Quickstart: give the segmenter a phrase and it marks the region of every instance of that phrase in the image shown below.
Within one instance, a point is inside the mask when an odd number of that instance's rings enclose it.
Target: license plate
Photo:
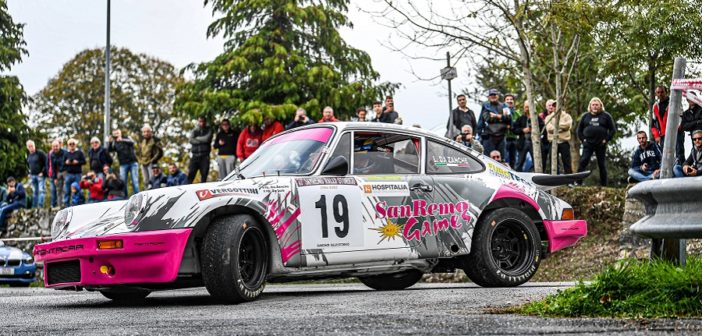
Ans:
[[[14,268],[10,268],[0,267],[0,275],[14,275]]]

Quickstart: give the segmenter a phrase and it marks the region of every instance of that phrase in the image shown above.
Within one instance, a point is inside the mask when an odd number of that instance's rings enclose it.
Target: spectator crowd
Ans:
[[[32,140],[26,141],[28,177],[27,183],[32,192],[29,203],[25,185],[13,177],[6,177],[6,187],[0,187],[0,232],[5,231],[5,218],[11,211],[23,207],[43,207],[46,201],[46,183],[49,187],[51,208],[59,208],[82,204],[126,199],[129,195],[138,193],[141,187],[151,189],[195,183],[199,173],[199,183],[208,181],[211,151],[216,150],[215,158],[220,178],[227,176],[244,160],[250,156],[269,138],[285,130],[318,123],[339,121],[330,106],[322,108],[322,118],[315,122],[302,107],[296,111],[292,120],[285,125],[279,120],[265,116],[262,125],[251,123],[240,129],[232,125],[228,119],[221,120],[215,132],[205,117],[199,117],[195,128],[189,135],[190,157],[186,175],[175,162],[168,163],[166,171],[159,163],[165,154],[159,139],[148,124],[142,127],[140,139],[133,139],[116,128],[104,145],[97,137],[93,136],[85,154],[74,137],[68,140],[65,148],[62,139],[54,139],[47,154]],[[573,116],[563,109],[559,111],[556,100],[547,100],[544,109],[540,113],[524,102],[519,110],[515,94],[502,95],[497,89],[490,89],[478,115],[468,107],[466,95],[456,96],[457,106],[451,113],[452,124],[447,125],[447,136],[454,140],[520,172],[533,171],[532,113],[537,113],[542,166],[546,167],[554,145],[559,164],[555,172],[572,173],[571,160],[571,134],[575,134],[582,144],[582,153],[576,171],[581,172],[587,169],[593,154],[596,158],[600,184],[605,187],[608,183],[606,160],[607,147],[617,131],[616,124],[600,99],[594,96],[590,101],[586,112],[579,116],[575,130]],[[637,132],[636,137],[639,145],[633,153],[628,174],[631,183],[658,178],[660,174],[663,142],[665,138],[669,100],[667,87],[658,86],[655,91],[657,99],[651,110],[653,121],[650,130],[654,140],[649,142],[646,130]],[[676,161],[673,172],[676,177],[701,175],[702,165],[702,107],[689,100],[689,108],[682,113],[682,123],[676,134]],[[351,121],[402,124],[402,120],[395,108],[393,96],[387,96],[384,102],[373,102],[370,110],[360,106]],[[689,133],[693,146],[689,156],[684,156],[685,131]]]

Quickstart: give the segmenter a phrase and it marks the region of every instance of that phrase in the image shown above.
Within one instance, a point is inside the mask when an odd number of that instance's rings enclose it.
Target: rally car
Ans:
[[[0,242],[0,285],[4,284],[13,287],[28,287],[32,282],[36,281],[36,265],[31,254],[14,247],[5,246],[1,240]]]
[[[545,256],[575,244],[588,231],[585,220],[576,220],[571,206],[543,190],[582,176],[521,175],[475,151],[422,129],[377,123],[338,123],[320,124],[289,130],[268,140],[234,172],[219,182],[181,186],[141,192],[124,201],[75,206],[58,212],[52,225],[53,242],[35,246],[35,259],[45,262],[45,287],[96,290],[112,300],[141,300],[154,290],[204,285],[214,298],[234,303],[257,299],[268,282],[345,277],[358,277],[365,285],[378,290],[400,290],[417,283],[425,272],[448,272],[462,268],[472,281],[482,286],[517,286],[531,279]]]

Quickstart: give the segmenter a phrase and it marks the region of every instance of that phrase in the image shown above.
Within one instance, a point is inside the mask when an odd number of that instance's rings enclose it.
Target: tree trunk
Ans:
[[[524,83],[526,88],[527,98],[530,110],[531,130],[532,146],[533,144],[532,157],[534,166],[534,170],[537,174],[543,172],[541,150],[541,145],[539,136],[541,132],[538,121],[538,112],[535,107],[533,96],[533,75],[530,66],[530,53],[525,41],[526,35],[520,18],[515,17],[513,26],[519,35],[518,43],[520,51],[520,59],[524,76]]]

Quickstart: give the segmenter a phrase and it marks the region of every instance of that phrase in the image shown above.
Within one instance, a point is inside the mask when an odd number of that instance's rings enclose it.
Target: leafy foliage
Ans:
[[[215,19],[208,29],[208,36],[212,37],[221,34],[226,38],[225,51],[212,61],[188,66],[185,70],[193,72],[195,80],[180,87],[176,105],[193,115],[228,116],[246,123],[252,122],[260,123],[264,115],[281,119],[291,117],[297,107],[303,107],[314,117],[321,117],[321,107],[328,105],[333,107],[337,117],[351,116],[357,106],[366,106],[384,94],[391,94],[398,85],[391,83],[374,84],[380,75],[372,69],[370,57],[366,52],[351,47],[339,36],[338,28],[352,26],[346,16],[348,0],[303,1],[294,0],[206,0],[205,5],[211,5]]]
[[[25,161],[26,157],[25,143],[29,136],[29,131],[26,125],[26,118],[21,109],[26,102],[24,90],[16,76],[0,76],[0,178],[4,183],[4,178],[10,175],[23,177],[26,173]],[[28,52],[23,48],[26,44],[23,38],[23,24],[14,23],[7,9],[6,0],[0,0],[0,71],[10,70],[11,66],[22,60],[21,56]]]
[[[112,62],[111,77],[111,127],[122,129],[123,134],[139,135],[142,126],[147,123],[153,128],[156,135],[164,139],[163,143],[169,145],[171,153],[180,153],[179,146],[187,142],[185,130],[192,127],[192,122],[184,118],[183,114],[173,108],[176,86],[184,81],[172,64],[143,54],[135,54],[127,49],[113,47],[111,51]],[[31,115],[32,122],[44,128],[51,137],[74,137],[86,146],[92,136],[101,138],[103,134],[104,100],[104,49],[88,49],[79,53],[63,67],[33,99]]]
[[[577,286],[547,297],[543,300],[527,304],[514,310],[519,313],[546,316],[576,317],[585,316],[645,318],[664,317],[702,317],[702,258],[689,258],[685,267],[679,267],[665,261],[647,261],[625,260],[608,268],[588,284],[580,282]]]

